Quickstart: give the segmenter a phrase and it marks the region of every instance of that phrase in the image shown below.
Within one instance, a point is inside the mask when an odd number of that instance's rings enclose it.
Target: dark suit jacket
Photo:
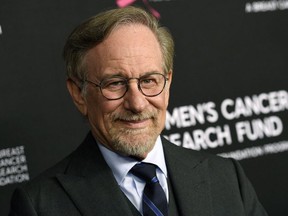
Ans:
[[[43,174],[14,192],[11,202],[11,216],[72,216],[76,215],[95,216],[109,215],[110,216],[129,216],[134,215],[128,200],[118,186],[110,169],[106,163],[99,150],[90,132],[83,143],[71,155]],[[184,216],[261,216],[267,215],[259,202],[253,189],[250,183],[247,179],[238,163],[230,159],[225,159],[199,152],[178,147],[170,143],[162,138],[170,183],[178,209],[179,215]]]

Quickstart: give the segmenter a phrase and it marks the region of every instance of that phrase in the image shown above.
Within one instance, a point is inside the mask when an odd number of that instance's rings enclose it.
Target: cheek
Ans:
[[[167,106],[168,106],[169,94],[165,93],[167,92],[162,92],[164,93],[158,96],[158,97],[156,96],[155,98],[151,98],[150,103],[153,107],[157,109],[159,113],[159,117],[163,118],[163,114],[165,117]]]
[[[169,102],[169,98],[170,92],[168,89],[167,92],[165,94],[165,101],[166,109],[167,109]]]
[[[162,113],[160,114],[161,116],[162,125],[166,124],[165,123],[166,117],[166,111],[168,106],[169,100],[169,92],[168,90],[164,92],[163,97],[161,101],[161,109]]]
[[[155,109],[156,107],[158,111],[157,126],[160,131],[159,132],[160,134],[163,129],[165,125],[166,116],[166,112],[168,103],[168,98],[166,94],[163,94],[161,98],[160,97],[158,101],[157,99],[157,104],[155,101],[154,105]]]
[[[103,100],[102,96],[101,98],[96,92],[89,91],[91,92],[87,92],[86,102],[87,112],[87,116],[89,121],[94,124],[99,124],[104,115],[105,110],[106,111],[105,107],[107,107],[107,106]]]
[[[115,101],[109,101],[105,99],[100,99],[102,100],[95,100],[93,104],[92,103],[89,110],[88,110],[90,117],[91,117],[95,120],[92,121],[97,124],[101,127],[104,125],[106,125],[110,124],[111,119],[111,114],[112,114],[117,110],[120,105],[121,107],[121,102],[117,100]]]
[[[170,93],[169,89],[165,89],[165,92],[163,92],[163,109],[165,109],[166,110],[168,106],[169,102],[169,97]]]

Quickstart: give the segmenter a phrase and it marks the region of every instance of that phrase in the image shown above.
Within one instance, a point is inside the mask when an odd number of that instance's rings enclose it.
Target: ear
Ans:
[[[172,81],[173,74],[171,69],[167,74],[168,79],[167,86],[168,84],[168,89],[169,91]]]
[[[79,111],[85,116],[87,115],[87,107],[85,98],[84,98],[80,88],[75,81],[71,79],[67,79],[66,83],[67,87],[68,90],[71,96],[74,103]]]
[[[165,89],[166,88],[165,92],[166,96],[165,102],[166,104],[166,106],[168,106],[170,94],[170,88],[172,80],[172,70],[170,70],[167,74],[168,81],[167,81],[166,85]]]

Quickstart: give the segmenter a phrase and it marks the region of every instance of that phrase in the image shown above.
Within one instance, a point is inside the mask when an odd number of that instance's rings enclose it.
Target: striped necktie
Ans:
[[[145,187],[143,193],[142,204],[143,202],[143,215],[146,216],[168,216],[168,205],[165,193],[163,189],[159,183],[159,181],[156,175],[156,166],[152,164],[146,163],[139,163],[141,164],[136,164],[130,171],[132,174],[138,177],[146,182]]]

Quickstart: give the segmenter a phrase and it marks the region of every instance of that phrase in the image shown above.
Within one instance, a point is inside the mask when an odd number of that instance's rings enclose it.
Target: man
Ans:
[[[178,147],[170,143],[159,135],[164,127],[166,110],[169,98],[169,90],[172,79],[173,57],[173,40],[167,30],[159,26],[156,20],[141,9],[130,7],[108,11],[91,18],[76,28],[69,37],[64,49],[64,56],[67,68],[67,87],[77,108],[88,120],[91,127],[91,131],[78,149],[61,162],[21,188],[16,190],[13,196],[10,215],[39,215],[44,216],[101,215],[118,216],[141,215],[230,216],[260,216],[267,215],[259,202],[253,189],[237,162]],[[152,180],[146,183],[146,177],[141,176],[144,170],[153,170]],[[156,196],[152,196],[152,192],[157,189]]]

